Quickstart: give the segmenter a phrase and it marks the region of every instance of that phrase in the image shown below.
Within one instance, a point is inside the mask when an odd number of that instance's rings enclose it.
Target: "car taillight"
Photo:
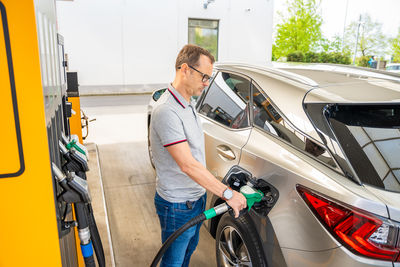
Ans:
[[[391,261],[400,261],[400,247],[399,226],[388,219],[382,218],[364,211],[344,205],[339,202],[324,197],[317,193],[298,185],[296,189],[312,211],[321,222],[337,240],[353,252],[370,258]]]

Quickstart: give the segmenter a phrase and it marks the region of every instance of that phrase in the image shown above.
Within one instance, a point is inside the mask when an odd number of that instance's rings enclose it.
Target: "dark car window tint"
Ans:
[[[249,118],[248,105],[250,93],[250,82],[246,79],[240,76],[224,72],[218,73],[210,87],[199,110],[200,113],[214,120],[231,128],[236,129],[244,128],[249,126]]]
[[[277,136],[301,150],[306,152],[315,158],[333,167],[337,167],[330,155],[325,148],[306,137],[301,133],[290,126],[272,105],[270,100],[262,94],[260,90],[255,86],[252,87],[253,97],[253,121],[254,125],[269,133]]]
[[[330,106],[327,116],[333,131],[340,144],[342,149],[357,175],[362,182],[386,189],[390,191],[400,192],[400,155],[398,149],[400,146],[400,105],[360,105],[338,104]]]

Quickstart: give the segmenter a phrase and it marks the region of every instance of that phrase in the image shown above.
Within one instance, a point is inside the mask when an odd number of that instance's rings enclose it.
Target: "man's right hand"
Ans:
[[[239,212],[247,207],[247,201],[244,195],[234,190],[233,189],[233,194],[232,198],[227,201],[227,204],[233,209],[235,214],[235,218],[237,218],[239,216]]]

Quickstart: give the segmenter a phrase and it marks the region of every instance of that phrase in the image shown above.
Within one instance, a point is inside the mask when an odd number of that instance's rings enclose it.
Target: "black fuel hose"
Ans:
[[[202,213],[200,214],[189,221],[172,234],[164,243],[155,257],[153,261],[150,266],[152,267],[156,267],[158,263],[161,259],[165,252],[176,238],[177,238],[184,232],[191,227],[205,220],[206,220],[206,214]]]
[[[88,211],[85,203],[79,202],[75,203],[74,202],[74,207],[76,219],[78,223],[78,234],[81,242],[80,243],[83,259],[84,257],[85,267],[96,267],[93,255],[92,243],[90,239],[90,234],[87,232],[90,232],[88,216]]]
[[[207,220],[225,213],[229,211],[231,216],[235,217],[232,208],[225,202],[205,211],[192,219],[182,226],[169,237],[162,246],[153,260],[150,267],[156,267],[158,263],[161,259],[165,252],[171,244],[178,237],[184,232],[191,227],[205,220]],[[247,208],[240,210],[238,216],[242,216],[250,210],[254,203],[259,203],[264,199],[264,195],[261,191],[253,189],[252,187],[246,185],[241,187],[240,192],[246,197],[247,203]]]
[[[93,246],[96,256],[99,267],[105,267],[105,257],[101,239],[100,236],[96,223],[91,205],[92,204],[88,204],[88,213],[89,228],[92,242]]]
[[[95,260],[94,261],[94,256],[92,255],[93,256],[85,257],[84,256],[85,267],[96,267]]]

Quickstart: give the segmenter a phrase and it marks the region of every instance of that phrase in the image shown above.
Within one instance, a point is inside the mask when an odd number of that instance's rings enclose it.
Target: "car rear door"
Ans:
[[[220,71],[216,76],[198,106],[198,112],[201,118],[205,139],[206,159],[207,167],[212,174],[221,179],[223,178],[231,167],[239,163],[242,148],[246,143],[250,134],[251,129],[249,119],[250,80],[244,76],[226,71]]]
[[[313,220],[309,221],[299,218],[307,218],[307,209],[303,206],[297,204],[296,184],[313,186],[311,176],[326,177],[325,173],[334,173],[335,163],[329,155],[320,145],[317,140],[308,139],[299,131],[292,127],[290,122],[277,107],[275,102],[267,96],[266,91],[254,84],[251,91],[252,99],[252,117],[253,129],[246,144],[242,149],[240,164],[241,168],[252,174],[254,180],[263,180],[279,192],[279,199],[267,216],[252,216],[267,256],[276,249],[276,240],[279,242],[279,246],[294,249],[300,249],[308,251],[328,250],[338,246],[325,235],[325,230],[319,226],[318,222]],[[321,183],[328,187],[336,183],[327,179]],[[311,237],[319,242],[304,242]],[[295,102],[288,99],[287,103],[295,106]],[[300,109],[301,97],[297,102]],[[277,239],[273,240],[273,231]],[[265,232],[265,225],[269,227]],[[276,266],[271,261],[271,265]]]

